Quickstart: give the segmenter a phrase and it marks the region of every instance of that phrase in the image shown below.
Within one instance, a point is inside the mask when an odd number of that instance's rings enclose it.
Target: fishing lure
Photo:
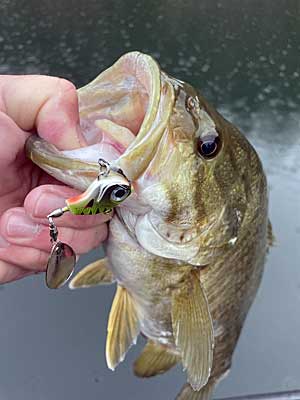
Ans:
[[[100,213],[109,213],[115,207],[124,201],[131,193],[131,184],[121,169],[112,167],[108,162],[103,159],[98,160],[100,170],[97,178],[87,189],[84,193],[66,200],[66,206],[55,210],[48,215],[50,239],[52,246],[51,252],[48,260],[46,274],[46,285],[53,290],[64,285],[71,276],[75,268],[76,260],[76,256],[74,251],[69,245],[58,240],[58,230],[52,218],[57,218],[61,216],[66,212],[70,212],[75,215],[94,215]]]

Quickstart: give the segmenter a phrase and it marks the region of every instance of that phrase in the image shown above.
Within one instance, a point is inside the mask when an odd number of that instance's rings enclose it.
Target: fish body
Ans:
[[[122,170],[131,182],[135,192],[117,208],[109,225],[109,236],[105,246],[107,258],[87,267],[70,283],[73,288],[117,281],[117,289],[109,319],[106,354],[108,366],[114,369],[141,332],[149,341],[133,367],[138,376],[151,376],[164,372],[180,361],[186,371],[188,383],[178,395],[178,399],[209,399],[216,383],[229,369],[233,352],[248,311],[254,299],[261,280],[268,243],[268,202],[266,178],[259,158],[252,146],[236,127],[222,117],[193,87],[166,74],[151,57],[135,52],[125,55],[93,81],[78,91],[82,129],[90,146],[70,152],[60,152],[38,139],[32,139],[27,146],[28,155],[35,162],[58,179],[84,191],[95,177],[97,169],[94,153],[101,150],[100,156]]]

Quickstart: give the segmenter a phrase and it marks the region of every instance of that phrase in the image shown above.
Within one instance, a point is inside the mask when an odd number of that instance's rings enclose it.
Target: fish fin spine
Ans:
[[[130,294],[125,288],[118,285],[109,316],[107,331],[106,352],[106,358],[108,367],[112,370],[121,362],[123,361],[127,352],[132,345],[136,343],[137,337],[140,331],[140,326],[134,302]]]
[[[173,333],[176,346],[180,353],[183,367],[187,372],[188,381],[194,390],[199,390],[207,383],[210,376],[213,361],[214,335],[213,324],[206,295],[200,281],[197,271],[192,271],[184,285],[180,288],[174,291],[172,297],[172,319]]]
[[[107,257],[96,261],[90,264],[85,267],[73,278],[69,284],[70,289],[82,288],[86,288],[95,286],[103,284],[112,284],[115,280],[112,273],[109,268],[109,265]]]

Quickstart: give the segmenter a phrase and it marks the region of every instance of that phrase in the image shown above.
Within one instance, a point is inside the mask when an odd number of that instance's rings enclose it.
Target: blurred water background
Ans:
[[[219,386],[216,397],[285,390],[300,388],[300,267],[300,89],[300,2],[296,0],[227,0],[222,1],[208,0],[94,0],[90,1],[70,0],[0,0],[0,74],[46,74],[62,76],[71,80],[78,86],[84,85],[124,53],[131,50],[139,50],[153,55],[167,72],[200,88],[202,92],[226,117],[239,126],[256,148],[263,162],[268,177],[270,192],[270,216],[276,237],[276,245],[269,255],[261,288],[249,315],[236,351],[230,375]],[[56,291],[46,290],[42,276],[28,278],[0,288],[0,400],[131,399],[173,399],[186,378],[178,368],[163,376],[149,380],[139,380],[132,374],[131,365],[143,344],[143,340],[131,350],[125,362],[113,373],[107,369],[104,354],[107,318],[114,292],[113,286],[79,291],[70,291],[66,288]],[[82,259],[81,266],[98,255],[99,251]]]

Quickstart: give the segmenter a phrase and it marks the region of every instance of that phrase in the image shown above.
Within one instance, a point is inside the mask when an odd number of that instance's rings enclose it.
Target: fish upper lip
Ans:
[[[149,81],[151,87],[147,111],[139,131],[135,139],[118,159],[115,164],[122,169],[131,181],[136,181],[149,164],[153,158],[153,154],[167,126],[174,102],[174,88],[165,74],[161,72],[157,63],[149,56],[139,53],[139,58],[149,69]]]

